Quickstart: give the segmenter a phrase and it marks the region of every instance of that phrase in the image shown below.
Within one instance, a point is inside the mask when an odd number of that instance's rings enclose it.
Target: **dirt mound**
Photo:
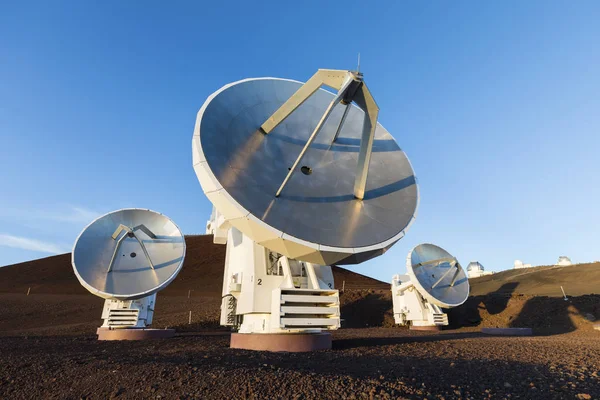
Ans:
[[[600,295],[589,295],[600,288],[600,263],[565,267],[543,267],[508,271],[471,280],[471,296],[464,305],[449,311],[451,326],[478,329],[482,327],[532,327],[537,334],[561,333],[592,329],[592,320],[600,317]],[[72,271],[70,254],[56,256],[0,268],[0,290],[2,306],[0,310],[0,334],[91,334],[99,324],[103,300],[91,295],[80,285]],[[186,236],[187,253],[184,267],[173,283],[160,293],[154,323],[157,327],[170,326],[182,331],[218,327],[218,322],[225,255],[225,246],[213,244],[211,235]],[[337,288],[344,289],[340,295],[343,328],[394,327],[391,292],[389,284],[334,266],[333,271]],[[569,295],[579,295],[566,301],[562,300],[561,284]],[[187,324],[190,310],[193,318],[192,325]],[[26,296],[28,288],[32,288],[30,296]]]
[[[91,294],[80,285],[72,270],[70,253],[0,268],[0,335],[62,335],[93,334],[100,323],[103,300]],[[179,332],[205,328],[218,328],[221,299],[221,293],[226,246],[213,244],[211,235],[186,236],[187,251],[184,266],[175,280],[159,294],[153,325],[157,327],[176,327]],[[388,284],[334,265],[333,270],[336,286],[345,288],[341,301],[342,308],[348,315],[348,320],[342,323],[344,327],[381,326],[386,310],[391,314],[391,299]],[[192,325],[188,324],[190,310],[192,314]],[[25,295],[30,287],[30,296]],[[375,291],[371,289],[385,289]]]
[[[518,294],[554,297],[562,297],[561,285],[569,296],[580,296],[590,294],[600,294],[600,261],[595,263],[581,264],[563,267],[559,266],[543,266],[531,268],[509,270],[477,278],[470,279],[472,297],[494,293],[504,295]]]
[[[393,315],[393,307],[392,303],[391,290],[347,290],[340,294],[342,324],[342,328],[390,327],[395,326]]]
[[[82,295],[89,292],[79,284],[73,272],[71,265],[71,254],[69,253],[12,265],[0,268],[0,293],[26,293],[31,287],[31,293],[64,294]]]
[[[470,280],[471,288],[471,295],[465,304],[449,311],[450,323],[455,327],[474,326],[479,327],[533,327],[535,334],[551,334],[571,332],[579,329],[592,330],[592,321],[600,317],[600,296],[594,293],[600,293],[600,262],[562,267],[556,266],[544,266],[531,268],[510,270]],[[561,285],[569,297],[567,302],[563,299]]]
[[[593,323],[600,315],[600,295],[587,295],[569,298],[566,302],[563,298],[540,296],[516,295],[509,296],[491,295],[470,297],[465,304],[459,307],[449,310],[449,319],[452,328],[467,327],[529,327],[534,329],[534,333],[538,335],[566,333],[578,330],[593,330]]]
[[[33,294],[27,296],[21,293],[15,294],[0,293],[0,336],[26,336],[30,335],[43,336],[66,335],[70,336],[83,335],[93,335],[98,327],[102,324],[101,316],[104,300],[91,294],[81,295]],[[196,331],[208,328],[215,329],[219,328],[220,298],[196,296],[186,297],[164,296],[159,295],[157,299],[157,305],[153,323],[155,328],[175,327],[178,332],[187,331]],[[192,323],[188,324],[190,310],[192,314]]]
[[[92,335],[101,323],[101,314],[104,300],[90,294],[78,295],[44,294],[0,293],[0,336],[47,335]],[[161,328],[166,326],[176,328],[178,332],[195,331],[206,329],[219,329],[220,296],[202,296],[192,291],[190,298],[186,296],[158,296],[153,326]],[[342,321],[342,328],[390,327],[394,326],[390,291],[378,290],[355,290],[349,289],[340,294]],[[189,312],[192,312],[192,323],[189,324]]]
[[[210,235],[191,235],[186,237],[186,256],[183,268],[175,280],[164,290],[160,292],[161,297],[166,296],[187,296],[190,290],[197,295],[220,298],[221,294],[226,246],[214,244]],[[79,283],[72,270],[70,253],[12,265],[0,268],[0,293],[26,293],[30,287],[32,294],[66,294],[83,295],[88,293]],[[389,289],[389,284],[351,271],[334,265],[333,270],[336,286],[340,288],[353,289]]]

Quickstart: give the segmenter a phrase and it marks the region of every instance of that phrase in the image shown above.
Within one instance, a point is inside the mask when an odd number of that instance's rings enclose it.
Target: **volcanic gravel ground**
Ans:
[[[409,331],[401,328],[342,329],[334,333],[334,350],[311,353],[270,353],[228,349],[228,332],[183,333],[172,339],[141,342],[99,342],[93,337],[0,337],[0,398],[203,398],[521,398],[532,399],[597,398],[600,394],[600,342],[590,332],[541,337],[492,337],[474,333],[445,332],[436,334]]]
[[[334,333],[333,350],[310,353],[268,353],[229,349],[229,333],[218,327],[225,246],[213,245],[210,236],[187,236],[186,264],[176,280],[158,295],[154,328],[173,327],[179,333],[174,339],[133,342],[99,342],[93,334],[99,325],[103,300],[91,295],[80,286],[72,271],[69,255],[50,257],[0,269],[0,400],[16,398],[99,398],[336,398],[468,398],[579,399],[600,398],[600,342],[592,324],[600,315],[600,295],[590,295],[598,288],[600,264],[569,267],[509,271],[473,280],[472,295],[464,306],[450,310],[450,323],[460,330],[437,333],[414,332],[394,325],[389,285],[341,268],[333,267],[336,284],[347,289],[341,295],[342,329]],[[483,327],[532,327],[537,337],[491,337],[477,332]],[[563,301],[559,286],[563,285],[570,299]],[[191,310],[193,324],[187,324]]]

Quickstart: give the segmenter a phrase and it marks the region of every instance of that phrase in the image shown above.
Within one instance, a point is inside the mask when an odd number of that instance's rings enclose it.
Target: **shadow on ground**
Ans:
[[[532,328],[535,335],[554,335],[568,333],[580,329],[593,329],[593,323],[600,314],[600,295],[589,295],[573,297],[565,301],[562,297],[532,296],[509,294],[505,287],[502,292],[487,295],[470,297],[462,306],[449,310],[448,309],[450,328],[475,327],[509,327]]]
[[[600,296],[596,295],[587,295],[570,298],[568,300],[558,297],[553,297],[539,296],[528,298],[524,303],[519,314],[508,323],[509,327],[532,327],[536,335],[549,335],[562,334],[574,331],[578,329],[592,329],[592,324],[596,320],[596,316],[600,315]]]
[[[500,314],[506,310],[510,300],[519,282],[510,282],[503,285],[495,291],[489,294],[481,296],[475,296],[469,297],[465,303],[458,307],[448,310],[449,320],[451,328],[458,328],[472,326],[479,326],[486,316],[491,316]]]
[[[397,345],[411,343],[418,343],[441,342],[451,340],[471,339],[475,338],[488,337],[490,336],[477,332],[470,332],[466,333],[453,333],[429,335],[401,336],[393,337],[369,337],[351,338],[335,339],[333,342],[333,350],[341,350],[362,347],[371,347]]]

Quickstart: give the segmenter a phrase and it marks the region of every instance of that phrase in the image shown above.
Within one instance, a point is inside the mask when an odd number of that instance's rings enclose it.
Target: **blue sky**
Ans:
[[[203,194],[191,164],[191,139],[196,113],[208,95],[227,83],[247,77],[275,76],[306,81],[318,68],[355,69],[357,53],[361,52],[361,69],[380,107],[380,122],[391,132],[410,158],[420,184],[421,199],[417,218],[405,237],[383,256],[352,269],[388,282],[394,273],[403,272],[407,251],[420,242],[433,242],[447,249],[464,264],[477,259],[489,270],[509,269],[516,258],[535,265],[553,263],[562,254],[580,262],[599,260],[600,193],[598,160],[600,116],[600,3],[592,1],[465,2],[209,2],[123,2],[22,2],[0,4],[0,266],[69,251],[80,230],[98,214],[124,207],[152,208],[168,215],[187,233],[202,233],[212,207]]]

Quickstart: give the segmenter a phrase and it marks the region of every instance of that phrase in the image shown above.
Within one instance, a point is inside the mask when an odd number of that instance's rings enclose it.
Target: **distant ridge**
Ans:
[[[555,297],[562,297],[561,285],[568,296],[578,296],[590,294],[600,294],[600,262],[593,263],[579,264],[568,266],[543,266],[519,269],[513,269],[472,279],[470,279],[472,296],[492,294],[505,295],[516,294]]]

